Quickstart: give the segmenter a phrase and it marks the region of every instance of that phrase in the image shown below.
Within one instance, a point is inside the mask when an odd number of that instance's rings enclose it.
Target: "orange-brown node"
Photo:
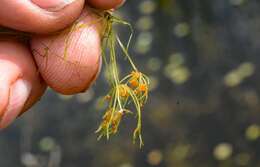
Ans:
[[[135,79],[131,79],[129,82],[132,87],[138,87],[139,83],[139,81],[138,80],[134,78]]]

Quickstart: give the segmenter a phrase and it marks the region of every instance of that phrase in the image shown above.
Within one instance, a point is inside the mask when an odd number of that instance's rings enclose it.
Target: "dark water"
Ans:
[[[106,84],[102,75],[88,93],[71,97],[60,96],[51,91],[47,92],[40,102],[35,107],[20,118],[9,128],[0,133],[0,167],[18,167],[22,166],[35,167],[82,167],[147,167],[151,166],[164,167],[222,167],[245,166],[255,167],[260,166],[260,103],[259,95],[260,86],[260,80],[258,76],[260,47],[260,3],[256,0],[146,0],[131,0],[120,10],[120,14],[134,25],[136,30],[131,52],[140,68],[151,76],[152,88],[149,102],[143,113],[143,137],[146,145],[140,150],[137,145],[132,144],[131,134],[135,125],[135,121],[133,117],[123,120],[119,133],[108,141],[97,141],[94,132],[101,118],[102,108],[98,107],[97,100],[107,89]],[[122,61],[122,71],[127,71],[126,67]],[[128,34],[121,30],[122,34]]]

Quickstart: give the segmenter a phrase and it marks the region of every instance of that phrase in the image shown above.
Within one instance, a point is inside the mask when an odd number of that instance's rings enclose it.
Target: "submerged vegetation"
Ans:
[[[109,74],[107,79],[108,79],[111,89],[105,97],[108,102],[108,107],[103,117],[103,120],[96,132],[100,134],[99,139],[104,136],[108,139],[111,134],[117,133],[119,125],[122,119],[125,115],[133,113],[128,107],[132,104],[135,106],[137,118],[137,126],[133,133],[133,141],[135,142],[138,137],[140,144],[140,148],[143,144],[141,133],[142,119],[142,112],[141,110],[143,106],[147,101],[148,96],[149,80],[147,76],[138,70],[130,56],[128,50],[132,36],[133,31],[131,25],[128,23],[111,15],[111,12],[104,12],[102,16],[105,20],[105,27],[102,41],[103,43],[103,48],[102,57]],[[129,62],[132,69],[132,71],[121,80],[119,75],[117,61],[118,53],[117,55],[116,48],[117,44],[121,48],[124,55]],[[114,23],[128,26],[130,28],[131,32],[127,45],[125,46],[120,39],[117,33],[114,31],[113,26]],[[106,49],[108,49],[108,54],[106,54]]]

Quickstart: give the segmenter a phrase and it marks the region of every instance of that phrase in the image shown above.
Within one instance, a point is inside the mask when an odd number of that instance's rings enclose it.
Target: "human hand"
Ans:
[[[80,16],[84,7],[84,2],[96,8],[103,9],[109,9],[114,8],[122,4],[124,0],[85,0],[58,0],[1,0],[0,5],[0,25],[21,31],[29,32],[33,34],[28,45],[12,38],[0,37],[0,129],[6,128],[16,117],[30,108],[43,94],[48,85],[58,92],[65,94],[73,94],[85,91],[96,78],[100,68],[100,37],[97,28],[83,29],[76,33],[70,34],[70,45],[68,49],[69,56],[66,60],[62,59],[64,48],[64,40],[67,34],[61,35],[47,35],[53,32],[66,28]],[[45,45],[52,43],[55,41],[50,50],[48,56],[43,56],[46,49]],[[82,20],[86,24],[96,18],[87,18]],[[79,62],[81,65],[74,65]]]

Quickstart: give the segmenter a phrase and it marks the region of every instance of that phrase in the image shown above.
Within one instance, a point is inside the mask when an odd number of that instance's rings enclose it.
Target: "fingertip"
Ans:
[[[41,36],[34,36],[31,41],[31,48],[33,51],[34,57],[41,75],[49,86],[56,91],[63,94],[73,94],[82,92],[89,88],[96,78],[100,67],[101,51],[101,31],[102,20],[88,9],[86,9],[80,18],[79,21],[72,26],[73,28],[79,26],[83,28],[77,28],[77,30],[66,30],[58,34],[50,36],[49,35]],[[66,39],[68,39],[66,44]]]

